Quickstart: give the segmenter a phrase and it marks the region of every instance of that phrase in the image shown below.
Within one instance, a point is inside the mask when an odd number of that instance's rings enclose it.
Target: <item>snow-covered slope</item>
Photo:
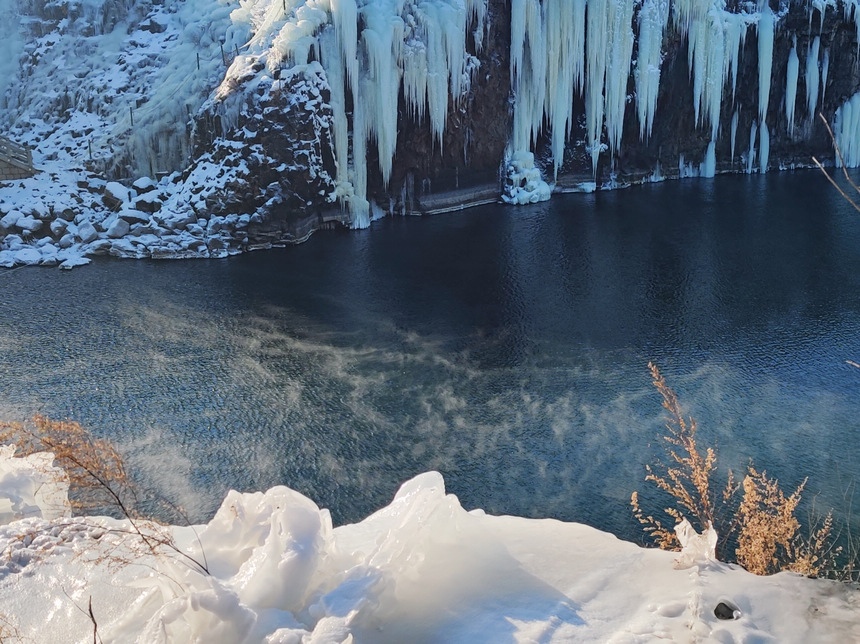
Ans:
[[[123,521],[98,517],[19,520],[0,528],[0,613],[8,631],[44,644],[92,641],[91,605],[101,642],[238,644],[242,643],[293,644],[389,643],[622,642],[804,643],[860,641],[860,589],[836,582],[811,580],[788,572],[764,579],[712,559],[714,535],[698,536],[688,526],[679,530],[686,549],[680,554],[644,549],[588,527],[555,521],[489,516],[478,510],[466,512],[453,495],[446,495],[441,475],[427,472],[404,484],[391,504],[357,524],[333,527],[329,513],[285,486],[254,494],[230,493],[213,519],[205,526],[169,528],[181,553],[163,547],[153,555]],[[13,494],[22,487],[0,476],[0,494]],[[9,470],[14,459],[3,453],[2,471]],[[146,534],[157,534],[158,527],[144,527]],[[185,554],[209,568],[207,574]]]

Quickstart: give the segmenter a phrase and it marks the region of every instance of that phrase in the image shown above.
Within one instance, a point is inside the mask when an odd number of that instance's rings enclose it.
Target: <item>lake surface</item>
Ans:
[[[860,359],[860,217],[815,172],[668,182],[606,193],[566,196],[530,207],[491,206],[430,218],[389,218],[364,231],[317,233],[304,245],[221,260],[160,262],[104,259],[70,273],[29,267],[0,273],[0,412],[9,419],[39,413],[76,420],[119,443],[142,482],[185,507],[196,521],[211,516],[227,489],[254,490],[285,483],[332,510],[336,523],[358,520],[390,501],[400,482],[424,470],[439,470],[467,508],[585,522],[631,539],[640,533],[628,510],[631,491],[645,492],[644,465],[660,453],[661,400],[651,384],[646,363],[655,361],[699,424],[702,441],[718,445],[721,466],[742,469],[749,459],[790,486],[809,476],[808,496],[820,491],[817,505],[844,508],[843,494],[860,473],[860,371],[845,362]]]

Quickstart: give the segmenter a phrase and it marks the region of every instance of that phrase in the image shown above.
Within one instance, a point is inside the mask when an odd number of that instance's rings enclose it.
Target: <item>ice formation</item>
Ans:
[[[768,110],[770,92],[774,37],[774,16],[769,6],[766,2],[764,9],[760,12],[757,29],[758,39],[758,69],[759,89],[758,112],[760,122],[764,128]]]
[[[819,86],[819,59],[820,37],[816,36],[813,41],[807,55],[806,68],[806,73],[805,75],[806,81],[807,110],[812,119],[815,115],[818,102]]]
[[[759,131],[759,171],[762,173],[766,173],[768,164],[770,144],[769,130],[767,124],[763,121],[760,126]]]
[[[746,162],[746,173],[751,175],[755,167],[756,152],[755,141],[758,130],[757,122],[755,120],[751,123],[749,139],[749,147]]]
[[[662,60],[662,43],[669,17],[668,0],[645,0],[640,9],[638,19],[639,28],[638,51],[635,74],[636,88],[637,112],[640,128],[640,140],[649,137],[651,133],[658,95]]]
[[[860,91],[843,103],[836,111],[833,124],[833,132],[843,160],[846,167],[853,168],[860,166]],[[842,166],[837,155],[835,161],[838,166]]]
[[[165,528],[179,550],[141,548],[129,523],[104,517],[24,519],[0,527],[0,598],[5,624],[26,640],[49,644],[93,640],[93,624],[83,607],[90,607],[98,623],[97,637],[106,644],[205,642],[209,644],[378,644],[410,642],[505,642],[712,641],[847,642],[860,640],[860,592],[846,584],[808,579],[790,572],[761,578],[714,559],[715,531],[700,535],[686,522],[675,528],[684,547],[681,554],[642,548],[584,525],[469,512],[445,488],[441,475],[431,471],[404,483],[390,504],[356,524],[333,527],[329,512],[293,490],[280,486],[263,493],[228,493],[216,515],[205,526]],[[720,620],[713,610],[720,602],[734,606],[733,620]],[[139,523],[143,531],[160,529]],[[0,485],[0,496],[11,487]]]
[[[786,76],[785,113],[789,135],[793,135],[794,125],[794,117],[796,101],[797,87],[799,68],[799,61],[796,49],[796,36],[794,36],[792,42],[792,47],[789,53]]]

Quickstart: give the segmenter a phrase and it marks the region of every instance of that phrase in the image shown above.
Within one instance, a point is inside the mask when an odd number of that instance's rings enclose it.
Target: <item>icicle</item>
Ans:
[[[609,8],[610,0],[589,0],[587,12],[587,49],[586,56],[587,66],[585,99],[586,103],[586,129],[587,143],[591,151],[593,172],[596,176],[600,147],[599,143],[603,125],[604,107],[604,97],[603,92],[608,54],[607,50],[609,29]]]
[[[340,190],[348,181],[348,122],[346,112],[345,89],[345,73],[344,62],[335,29],[329,27],[320,34],[320,44],[321,62],[326,70],[330,91],[330,98],[329,102],[333,112],[333,138],[335,157],[337,168],[337,181]]]
[[[543,29],[545,33],[546,65],[546,88],[545,113],[551,128],[551,147],[556,175],[562,161],[564,146],[570,131],[573,107],[574,89],[582,89],[584,69],[585,23],[585,0],[574,0],[572,4],[567,0],[545,0],[543,7]]]
[[[819,56],[820,38],[816,36],[814,40],[807,56],[806,69],[806,81],[807,103],[808,113],[810,118],[814,118],[817,104],[819,89]]]
[[[833,128],[836,143],[840,151],[846,167],[853,168],[860,166],[860,91],[848,99],[837,109],[834,117]],[[837,166],[842,166],[837,156],[835,160]]]
[[[543,114],[546,88],[545,74],[546,56],[540,6],[538,0],[511,0],[511,81],[515,97],[512,142],[513,151],[528,151],[539,131]]]
[[[769,6],[765,5],[764,10],[760,13],[758,25],[758,44],[759,98],[759,120],[764,124],[768,110],[773,53],[774,35],[774,19],[773,14]]]
[[[734,101],[736,90],[738,71],[738,63],[741,48],[745,41],[748,24],[748,18],[743,14],[736,14],[726,13],[723,18],[723,22],[726,40],[725,45],[725,61],[724,79],[730,72],[732,81],[732,100]]]
[[[669,6],[668,0],[645,0],[639,12],[639,30],[638,55],[636,69],[636,93],[638,116],[640,128],[640,140],[645,140],[651,133],[658,95],[662,58],[661,51],[663,36],[668,22]]]
[[[827,80],[829,69],[829,48],[824,48],[823,59],[821,71],[821,97],[820,102],[823,108],[824,106]]]
[[[600,136],[605,116],[609,149],[614,153],[620,148],[626,99],[627,79],[629,75],[634,37],[632,29],[632,17],[634,3],[611,0],[590,0],[587,11],[586,76],[586,125],[587,143],[591,151],[593,168],[595,175],[600,151]]]
[[[860,0],[843,0],[844,6],[844,11],[843,15],[846,22],[852,20],[852,15],[855,23],[856,33],[857,53],[860,53]]]
[[[610,38],[611,42],[610,56],[606,72],[605,96],[606,100],[605,115],[607,135],[610,151],[614,153],[620,150],[622,139],[624,116],[627,99],[627,88],[630,71],[634,39],[632,25],[634,2],[615,2],[610,4],[611,10],[610,14],[612,27]]]
[[[753,121],[750,128],[749,149],[747,157],[746,170],[746,174],[752,174],[755,163],[756,152],[755,149],[755,140],[757,133],[757,125],[756,121]]]
[[[759,164],[760,173],[766,173],[769,157],[769,131],[766,123],[762,122],[759,132],[759,155],[760,159]]]
[[[739,111],[735,110],[732,117],[731,126],[730,143],[731,163],[734,164],[735,152],[736,136],[738,124],[738,112]]]
[[[716,169],[715,148],[715,141],[712,140],[709,144],[703,161],[700,166],[699,171],[699,176],[702,177],[711,178],[715,176]]]
[[[792,36],[792,48],[790,52],[787,65],[786,78],[785,111],[785,115],[787,122],[787,129],[790,136],[793,134],[794,124],[794,117],[799,69],[799,61],[796,49],[796,36]]]

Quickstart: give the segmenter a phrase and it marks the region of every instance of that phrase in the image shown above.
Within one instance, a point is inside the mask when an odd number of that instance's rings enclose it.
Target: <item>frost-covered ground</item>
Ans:
[[[42,454],[16,460],[8,449],[0,454],[0,501],[5,519],[29,514],[0,528],[0,610],[6,634],[41,643],[93,641],[90,607],[102,642],[300,643],[309,644],[435,642],[635,642],[796,643],[860,641],[860,589],[836,582],[811,580],[789,572],[761,578],[712,559],[709,538],[681,529],[685,550],[679,554],[639,547],[584,525],[468,512],[446,491],[440,474],[427,472],[404,484],[390,505],[356,524],[333,527],[329,513],[286,486],[255,494],[230,493],[208,525],[168,528],[179,550],[162,549],[158,556],[147,552],[126,522],[102,517],[65,518],[64,488]]]

